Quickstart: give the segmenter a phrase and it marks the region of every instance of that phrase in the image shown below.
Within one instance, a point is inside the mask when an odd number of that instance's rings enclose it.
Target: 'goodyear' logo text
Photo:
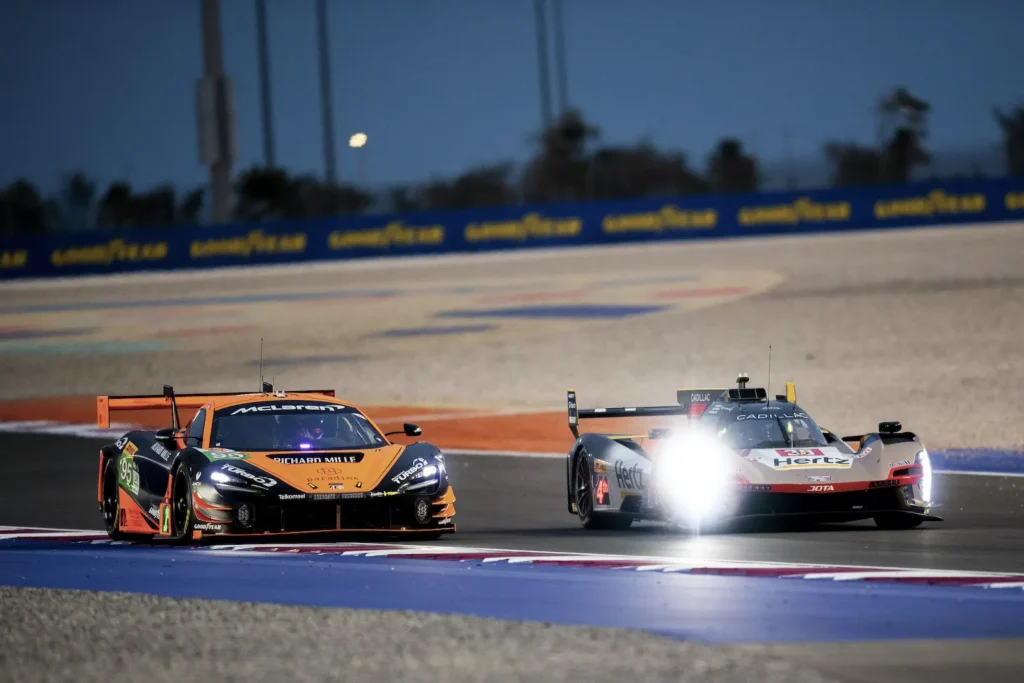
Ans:
[[[1010,192],[1005,195],[1004,201],[1006,209],[1010,211],[1019,211],[1024,210],[1024,192]]]
[[[307,235],[303,233],[280,235],[267,235],[261,230],[252,230],[247,235],[225,238],[216,238],[192,241],[190,245],[190,257],[194,259],[224,256],[236,256],[247,257],[253,254],[295,254],[304,252],[307,244]]]
[[[522,242],[534,238],[547,238],[578,237],[582,231],[582,220],[577,217],[568,217],[548,218],[536,213],[530,213],[517,220],[469,223],[464,230],[465,239],[469,242],[500,241],[515,241]]]
[[[5,250],[0,253],[0,269],[15,269],[22,268],[27,264],[28,256],[28,252],[24,250],[7,251]]]
[[[806,222],[838,222],[851,220],[851,206],[849,202],[815,202],[809,197],[800,197],[790,203],[764,206],[743,207],[739,210],[737,218],[740,225],[745,226],[770,225],[774,224],[795,225]]]
[[[332,250],[359,248],[389,248],[393,245],[439,245],[444,242],[445,230],[443,225],[413,226],[404,224],[400,221],[393,221],[382,227],[375,227],[361,230],[333,231],[328,236],[328,247]]]
[[[114,239],[107,243],[62,249],[56,249],[51,252],[51,263],[56,267],[80,265],[108,265],[120,261],[134,262],[147,261],[160,261],[166,258],[168,253],[167,242],[143,243],[127,242],[121,239]]]
[[[712,209],[685,210],[673,205],[664,205],[659,210],[650,212],[615,214],[605,216],[602,222],[603,233],[640,232],[653,232],[660,233],[666,230],[687,229],[714,229],[718,221],[718,213]]]
[[[980,193],[960,195],[947,194],[944,190],[935,190],[924,196],[875,201],[874,209],[875,216],[878,220],[940,215],[944,214],[979,213],[984,212],[986,207],[986,200],[985,195]]]

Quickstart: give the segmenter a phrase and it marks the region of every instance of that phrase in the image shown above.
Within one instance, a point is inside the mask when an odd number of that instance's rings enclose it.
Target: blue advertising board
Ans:
[[[59,234],[5,240],[0,247],[0,279],[182,269],[389,256],[468,252],[535,247],[566,246],[651,240],[702,239],[799,233],[834,232],[1024,219],[1024,177],[853,188],[838,188],[801,192],[672,197],[655,199],[505,207],[445,212],[338,217],[312,220]]]

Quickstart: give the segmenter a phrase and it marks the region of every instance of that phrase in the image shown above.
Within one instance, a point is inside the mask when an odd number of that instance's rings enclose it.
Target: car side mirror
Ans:
[[[409,423],[405,423],[403,427],[404,427],[404,434],[411,437],[420,436],[422,433],[422,429],[418,426],[414,424]]]
[[[155,434],[155,437],[157,441],[165,442],[174,441],[176,437],[176,432],[173,427],[169,427],[158,430]]]
[[[898,421],[885,421],[879,423],[878,427],[879,433],[890,434],[894,434],[900,432],[902,429],[902,424]]]

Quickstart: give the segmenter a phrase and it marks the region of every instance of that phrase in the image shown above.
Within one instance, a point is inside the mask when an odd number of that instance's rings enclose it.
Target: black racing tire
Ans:
[[[195,513],[193,507],[190,471],[186,464],[180,464],[175,471],[172,481],[170,520],[172,542],[180,544],[187,544],[191,542],[195,521]]]
[[[119,455],[113,455],[105,458],[101,488],[101,511],[103,515],[106,534],[114,541],[134,541],[147,540],[153,536],[149,535],[126,533],[119,529],[118,519],[120,512],[118,473]]]
[[[580,451],[576,456],[573,470],[572,483],[577,514],[583,527],[589,530],[627,530],[631,525],[633,520],[629,516],[613,513],[596,513],[593,508],[592,484],[593,480],[591,474],[590,461],[585,451]]]
[[[888,530],[905,530],[918,527],[924,522],[923,518],[905,515],[880,515],[874,517],[875,524],[879,529]]]

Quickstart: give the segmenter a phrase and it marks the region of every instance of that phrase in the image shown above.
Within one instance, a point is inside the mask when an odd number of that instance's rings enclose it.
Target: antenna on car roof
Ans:
[[[771,395],[770,386],[770,379],[771,357],[771,345],[769,345],[768,364],[767,393],[767,405],[770,406],[770,399]]]

